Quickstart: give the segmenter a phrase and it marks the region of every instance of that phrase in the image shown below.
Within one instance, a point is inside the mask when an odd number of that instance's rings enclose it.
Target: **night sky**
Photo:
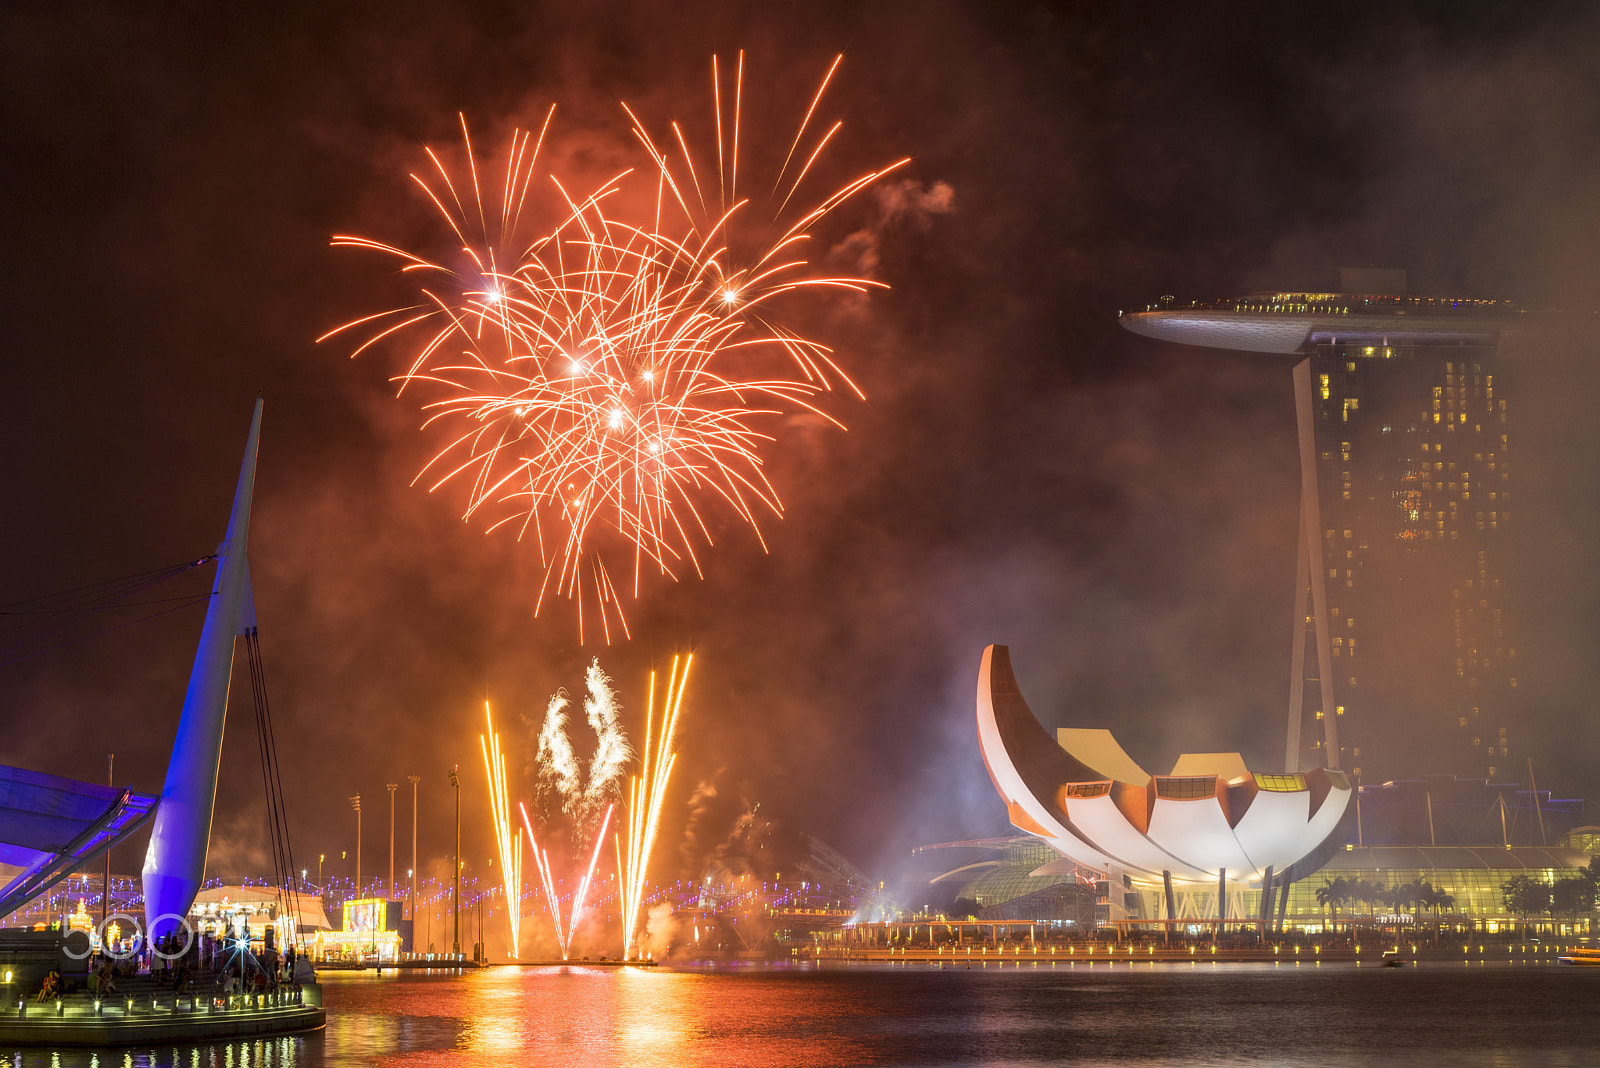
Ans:
[[[206,555],[221,538],[254,395],[266,400],[250,557],[297,860],[353,846],[352,793],[366,799],[366,872],[387,866],[384,783],[420,773],[424,859],[448,856],[448,765],[464,767],[468,865],[491,854],[478,741],[484,697],[494,701],[515,768],[528,761],[544,701],[597,654],[638,716],[646,670],[692,648],[698,659],[682,733],[671,863],[691,874],[748,806],[827,841],[881,878],[915,845],[996,829],[1003,813],[978,756],[971,703],[982,646],[1009,643],[1025,694],[1046,725],[1111,726],[1134,758],[1159,770],[1183,751],[1238,750],[1265,771],[1281,760],[1299,484],[1288,361],[1164,347],[1119,330],[1118,309],[1267,288],[1334,288],[1343,265],[1405,266],[1413,289],[1585,311],[1600,307],[1600,17],[1593,5],[1410,3],[1336,5],[523,3],[246,5],[193,3],[11,4],[0,17],[4,357],[0,382],[0,604]],[[770,553],[734,522],[717,527],[704,578],[650,586],[629,611],[634,640],[580,648],[566,603],[531,616],[541,572],[533,548],[462,522],[460,494],[408,486],[431,450],[415,404],[392,394],[400,357],[313,339],[385,304],[392,265],[327,244],[334,232],[405,240],[434,225],[406,178],[428,144],[455,144],[458,111],[491,146],[558,103],[554,138],[570,166],[600,169],[627,144],[624,98],[657,121],[705,112],[711,55],[747,51],[752,107],[795,118],[836,52],[846,56],[828,101],[846,125],[831,155],[847,171],[912,156],[893,197],[867,196],[820,231],[834,255],[863,254],[890,290],[811,325],[868,395],[829,401],[848,433],[793,420],[769,459],[788,517],[763,525]],[[1592,346],[1579,345],[1522,369],[1514,387],[1522,548],[1508,573],[1526,657],[1519,747],[1552,769],[1558,793],[1598,784],[1600,452]],[[0,666],[3,762],[99,781],[114,750],[119,781],[158,791],[203,613],[193,606]],[[248,696],[236,683],[209,873],[261,872],[267,852]],[[1365,762],[1388,777],[1426,762],[1368,736]],[[204,590],[210,569],[162,587],[161,597]]]

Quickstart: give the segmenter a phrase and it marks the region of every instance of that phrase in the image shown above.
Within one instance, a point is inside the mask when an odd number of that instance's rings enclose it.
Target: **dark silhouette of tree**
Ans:
[[[1439,910],[1455,907],[1455,896],[1434,887],[1427,881],[1423,881],[1417,884],[1416,899],[1418,906],[1429,910],[1437,922]]]
[[[1341,876],[1326,882],[1322,886],[1315,889],[1316,902],[1330,912],[1330,925],[1336,921],[1339,907],[1352,899],[1353,893],[1353,882],[1345,877]]]
[[[1524,874],[1517,874],[1503,883],[1502,889],[1508,909],[1520,916],[1525,929],[1530,917],[1549,912],[1553,905],[1553,890],[1552,885]]]

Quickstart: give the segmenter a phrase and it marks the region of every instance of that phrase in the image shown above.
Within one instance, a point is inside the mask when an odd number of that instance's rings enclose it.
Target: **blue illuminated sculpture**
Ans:
[[[174,931],[186,917],[204,877],[236,637],[254,628],[256,620],[247,559],[247,538],[262,407],[258,397],[226,534],[217,551],[217,571],[142,872],[147,931],[152,939]]]

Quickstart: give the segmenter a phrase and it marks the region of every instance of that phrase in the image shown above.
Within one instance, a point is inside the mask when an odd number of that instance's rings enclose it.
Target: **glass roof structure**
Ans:
[[[145,825],[155,813],[157,796],[138,792],[129,787],[118,788],[83,782],[40,772],[0,765],[0,864],[4,870],[0,878],[10,877],[0,892],[0,916],[48,890]]]

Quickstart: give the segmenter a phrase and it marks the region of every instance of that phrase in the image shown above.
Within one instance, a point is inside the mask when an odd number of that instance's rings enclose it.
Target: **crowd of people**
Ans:
[[[252,951],[250,930],[246,922],[237,933],[215,936],[209,931],[196,935],[186,928],[157,938],[140,952],[124,954],[97,952],[88,959],[84,978],[89,995],[97,999],[121,992],[134,977],[147,974],[150,984],[173,993],[227,997],[270,993],[284,986],[296,986],[297,950],[292,944],[279,953],[273,927],[266,927],[259,952]],[[72,977],[64,977],[59,969],[52,969],[44,978],[34,1000],[42,1002],[75,993],[77,986]]]

